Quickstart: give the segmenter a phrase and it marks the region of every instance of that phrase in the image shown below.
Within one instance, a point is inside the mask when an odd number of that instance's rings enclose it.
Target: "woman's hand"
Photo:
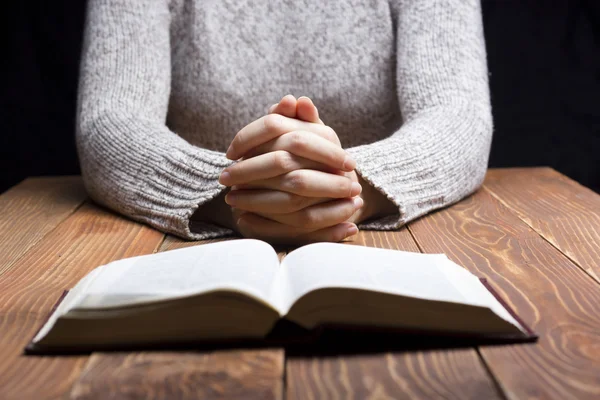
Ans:
[[[293,96],[285,96],[279,104],[273,106],[270,111],[280,114],[281,120],[276,124],[272,124],[266,119],[260,119],[248,125],[236,136],[228,152],[229,157],[245,157],[242,161],[224,170],[220,182],[234,188],[226,197],[226,202],[235,208],[240,232],[247,236],[282,242],[338,241],[357,232],[355,224],[346,222],[363,204],[362,198],[356,196],[362,191],[356,181],[344,175],[354,169],[354,163],[341,148],[336,134],[319,119],[317,110],[308,98],[300,98],[297,103]],[[296,121],[309,128],[300,135],[296,132],[285,132],[297,126]],[[309,121],[297,121],[297,116]]]
[[[268,189],[249,189],[252,185],[252,175],[238,169],[236,173],[239,181],[251,180],[234,188],[226,195],[222,195],[200,208],[193,219],[209,222],[228,227],[247,237],[253,237],[275,242],[296,244],[319,241],[338,241],[355,234],[358,230],[354,222],[359,222],[372,216],[390,214],[396,211],[396,207],[372,186],[362,181],[355,171],[346,172],[312,161],[306,161],[305,167],[311,166],[316,170],[345,176],[352,182],[360,182],[363,190],[360,194],[362,201],[357,198],[351,208],[347,198],[334,200],[329,197],[308,197],[284,191]],[[292,96],[287,96],[270,108],[269,113],[277,113],[289,118],[296,118],[316,124],[324,125],[320,119],[316,107],[308,98],[303,97],[297,100]],[[283,150],[275,150],[277,137],[246,153],[246,158],[250,160],[264,153]],[[339,146],[339,139],[336,135],[327,137],[330,142]],[[265,170],[259,165],[258,170]],[[251,162],[245,166],[253,166]]]
[[[264,216],[272,210],[269,206],[271,199],[275,202],[278,212],[284,213],[296,211],[304,208],[308,205],[329,201],[330,198],[319,199],[296,197],[284,197],[276,191],[265,193],[257,191],[241,190],[232,192],[236,196],[234,200],[240,208],[258,213]],[[333,170],[318,165],[313,168],[336,174],[341,174],[360,185],[362,190],[360,196],[364,205],[358,208],[354,214],[348,218],[347,222],[357,223],[381,216],[394,214],[397,210],[397,206],[384,196],[381,192],[358,176],[355,170],[349,171]],[[293,96],[289,95],[282,99],[280,103],[272,105],[269,112],[276,112],[288,117],[300,119],[306,122],[317,123],[323,125],[316,108],[310,99],[302,97],[296,101]],[[250,156],[279,150],[277,139],[274,139],[257,147],[249,152]],[[329,137],[332,142],[341,147],[339,140],[336,135]],[[269,218],[284,222],[285,220],[276,216],[269,216]],[[238,188],[251,188],[252,186],[239,185]]]
[[[310,107],[314,107],[308,98],[301,98],[298,102],[293,96],[289,95],[283,98],[280,103],[271,108],[271,113],[252,122],[242,129],[234,138],[225,155],[230,159],[236,160],[250,155],[252,150],[258,151],[260,146],[280,137],[285,134],[292,133],[296,131],[301,132],[300,137],[305,133],[311,133],[315,135],[308,135],[309,140],[316,135],[331,142],[343,151],[338,137],[335,131],[321,122],[317,114],[315,120],[308,122],[297,119],[296,115],[297,111],[290,108],[296,108],[301,107],[299,111],[303,114],[311,113],[315,116],[316,111],[303,110],[303,108]]]

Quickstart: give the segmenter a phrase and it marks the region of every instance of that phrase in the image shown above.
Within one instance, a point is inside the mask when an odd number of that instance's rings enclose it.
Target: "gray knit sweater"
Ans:
[[[226,229],[207,224],[195,225],[192,233],[188,223],[195,210],[224,190],[217,180],[222,169],[230,164],[223,153],[236,133],[247,124],[265,114],[266,108],[288,93],[309,96],[318,106],[322,120],[336,131],[344,146],[357,161],[357,172],[398,206],[398,213],[367,224],[362,228],[393,229],[430,211],[451,204],[479,188],[486,170],[492,132],[486,59],[479,0],[176,0],[90,0],[82,58],[77,128],[77,143],[85,185],[93,199],[127,216],[188,239],[203,239],[231,233]]]

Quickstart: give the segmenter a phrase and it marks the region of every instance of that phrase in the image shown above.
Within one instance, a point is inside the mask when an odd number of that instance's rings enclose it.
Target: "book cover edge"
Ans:
[[[526,331],[526,337],[531,341],[536,341],[539,337],[519,316],[514,310],[499,294],[491,285],[486,278],[478,278],[484,286],[509,313]],[[44,320],[34,334],[24,349],[24,354],[30,355],[39,354],[46,354],[55,353],[52,350],[48,351],[36,345],[33,340],[45,325],[53,314],[58,308],[70,290],[64,290]],[[373,327],[357,326],[353,327],[345,325],[331,324],[323,324],[315,329],[308,337],[313,338],[318,337],[321,332],[328,328],[338,328],[357,330],[368,330],[375,329],[381,332],[381,327]],[[412,330],[394,329],[397,332],[409,333]],[[286,342],[278,343],[280,346]],[[80,353],[76,349],[74,353]],[[70,353],[67,349],[65,353]],[[241,339],[237,339],[233,341],[238,341]],[[59,354],[62,351],[58,350]],[[305,341],[306,339],[300,341]]]
[[[530,328],[506,301],[502,298],[498,292],[494,289],[486,278],[479,278],[480,281],[484,286],[519,324],[527,331],[528,336],[532,338],[537,340],[539,336]]]
[[[58,308],[69,292],[69,290],[64,290],[60,297],[58,299],[53,306],[47,316],[40,325],[40,326],[35,332],[26,346],[24,350],[24,354],[37,354],[38,351],[34,342],[34,339],[43,328]]]

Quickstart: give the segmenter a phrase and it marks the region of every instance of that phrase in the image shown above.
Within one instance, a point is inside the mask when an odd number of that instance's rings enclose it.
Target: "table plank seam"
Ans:
[[[415,221],[410,228],[427,252],[443,252],[472,272],[489,278],[522,316],[540,335],[540,341],[534,345],[504,346],[481,346],[479,351],[501,384],[509,399],[526,398],[583,398],[597,399],[600,392],[599,363],[594,351],[598,335],[598,300],[600,293],[596,282],[589,282],[589,275],[541,236],[502,202],[486,190],[481,190],[454,206]]]
[[[73,398],[73,392],[82,378],[91,367],[91,363],[94,356],[98,356],[102,354],[102,352],[92,352],[89,356],[84,367],[79,374],[77,378],[73,382],[70,389],[65,393],[69,393],[69,398]],[[150,254],[154,254],[160,250],[167,236],[166,234],[163,234],[161,240],[157,244]]]
[[[334,357],[302,356],[298,357],[290,352],[286,362],[286,395],[288,400],[296,400],[328,398],[446,398],[503,399],[490,379],[473,347],[447,351],[443,349],[408,351],[396,351],[374,354],[359,354],[350,357],[342,356]],[[419,252],[419,247],[406,227],[396,231],[361,231],[354,241],[347,244]]]
[[[481,353],[479,345],[475,349],[475,350],[485,370],[492,381],[498,392],[498,395],[504,400],[510,400],[507,395],[507,391],[503,388],[499,378],[494,374],[490,366],[485,358]]]
[[[485,185],[481,188],[489,193],[493,197],[498,200],[501,204],[534,232],[540,236],[543,240],[557,250],[560,254],[566,258],[572,263],[577,266],[577,268],[581,270],[591,279],[596,283],[600,285],[600,277],[596,276],[592,270],[588,270],[577,261],[571,257],[567,254],[550,240],[541,232],[529,223],[526,219],[522,217],[520,213],[512,207],[499,196],[491,189]]]
[[[499,380],[493,373],[487,362],[481,353],[478,345],[470,348],[476,352],[477,356],[485,371],[487,375],[492,382],[497,391],[499,396],[504,400],[508,400],[506,393],[500,384]],[[407,229],[415,243],[421,253],[425,253],[423,248],[417,239],[416,236],[411,228],[411,224],[407,224]]]
[[[288,396],[287,395],[288,386],[287,382],[288,376],[288,350],[284,348],[283,355],[283,364],[282,379],[282,383],[281,400],[287,400]]]
[[[164,244],[168,235],[164,233],[161,240],[156,247],[152,252],[152,254],[163,251],[162,248],[162,247]]]
[[[425,252],[421,245],[417,240],[411,228],[411,223],[410,223],[406,225],[406,227],[410,235],[418,249],[420,253],[425,254]]]

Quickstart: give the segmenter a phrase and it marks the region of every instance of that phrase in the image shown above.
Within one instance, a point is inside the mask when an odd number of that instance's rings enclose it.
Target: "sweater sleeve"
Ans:
[[[221,170],[230,164],[223,154],[192,146],[166,127],[166,118],[170,89],[170,14],[167,0],[90,0],[88,6],[87,21],[82,54],[77,125],[77,144],[83,178],[88,192],[94,200],[131,218],[188,239],[204,239],[231,233],[228,229],[206,224],[199,225],[195,232],[190,232],[189,221],[196,208],[214,198],[225,188],[217,182]]]
[[[362,177],[381,192],[398,207],[398,214],[366,223],[362,227],[368,229],[394,229],[426,213],[453,203],[473,192],[482,184],[487,167],[492,135],[492,121],[488,82],[486,57],[480,0],[391,0],[397,11],[397,87],[403,123],[400,129],[387,138],[377,142],[348,149],[357,161],[357,170]]]

